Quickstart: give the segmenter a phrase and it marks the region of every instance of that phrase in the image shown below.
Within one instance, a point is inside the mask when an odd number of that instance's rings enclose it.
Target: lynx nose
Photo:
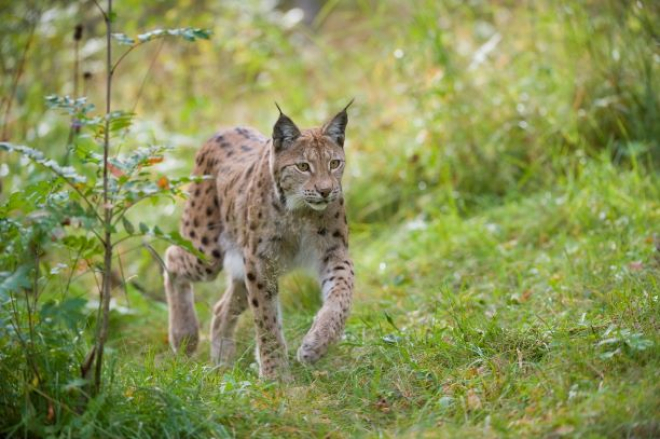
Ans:
[[[323,198],[327,198],[328,197],[332,190],[331,188],[320,188],[315,186],[316,190]]]

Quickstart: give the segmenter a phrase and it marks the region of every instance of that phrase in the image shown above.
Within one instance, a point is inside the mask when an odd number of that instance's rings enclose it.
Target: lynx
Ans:
[[[322,127],[301,130],[278,106],[279,114],[270,139],[253,129],[240,127],[221,131],[203,145],[195,158],[194,175],[209,175],[213,177],[192,184],[181,222],[181,234],[192,242],[207,258],[198,258],[178,246],[168,247],[166,254],[165,287],[169,310],[169,340],[175,352],[184,347],[187,354],[194,352],[198,343],[198,323],[193,304],[193,282],[213,280],[223,268],[227,274],[228,289],[214,307],[210,331],[212,360],[219,364],[231,364],[236,349],[234,335],[237,319],[247,307],[252,311],[256,332],[256,353],[260,378],[289,380],[287,345],[283,334],[278,292],[278,277],[297,267],[305,267],[315,272],[322,291],[323,303],[297,352],[297,360],[304,364],[312,364],[324,355],[330,345],[341,337],[351,304],[354,281],[353,264],[348,254],[348,228],[341,182],[345,166],[344,139],[348,119],[347,110],[353,101]]]

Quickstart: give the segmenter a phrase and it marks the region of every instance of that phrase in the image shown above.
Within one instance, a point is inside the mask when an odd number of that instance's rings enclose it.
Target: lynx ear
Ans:
[[[275,151],[279,151],[285,149],[301,134],[299,129],[291,119],[283,113],[278,104],[275,103],[279,111],[279,117],[274,126],[272,135]]]
[[[323,127],[323,134],[331,138],[334,142],[343,147],[345,138],[345,131],[348,121],[347,110],[351,105],[355,99],[351,99],[347,106],[340,112],[330,121]]]

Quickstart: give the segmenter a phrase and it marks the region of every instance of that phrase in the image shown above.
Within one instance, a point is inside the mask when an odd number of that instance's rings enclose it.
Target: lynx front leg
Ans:
[[[331,252],[324,257],[320,274],[320,282],[322,287],[324,303],[314,320],[311,328],[304,338],[302,344],[298,350],[297,357],[300,362],[310,364],[315,362],[327,352],[329,345],[339,339],[343,333],[344,326],[349,313],[352,297],[354,279],[353,264],[344,251],[340,250],[336,252]]]
[[[214,315],[211,324],[211,358],[215,363],[224,365],[231,364],[235,351],[234,331],[239,317],[247,307],[247,290],[244,282],[231,279],[228,279],[230,285],[220,301],[214,306]]]
[[[198,322],[194,306],[194,299],[192,282],[209,279],[216,276],[220,268],[219,262],[209,265],[205,265],[180,247],[170,246],[166,252],[165,261],[167,269],[165,273],[165,288],[169,313],[169,328],[168,332],[170,345],[176,353],[184,346],[186,355],[191,355],[196,349],[198,342]]]
[[[255,323],[257,351],[260,375],[263,379],[276,379],[287,381],[291,379],[289,374],[287,348],[283,333],[278,299],[277,278],[273,270],[264,262],[253,257],[248,259],[246,266],[246,282],[248,293],[248,302],[253,314]]]

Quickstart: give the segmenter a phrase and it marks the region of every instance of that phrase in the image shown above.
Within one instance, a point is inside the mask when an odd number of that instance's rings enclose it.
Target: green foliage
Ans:
[[[122,45],[132,45],[145,43],[156,39],[168,36],[180,37],[189,42],[193,42],[199,39],[210,39],[211,33],[208,29],[188,28],[172,29],[158,29],[153,31],[138,35],[136,39],[131,38],[122,33],[116,33],[112,34],[112,38]]]
[[[114,61],[113,112],[106,116],[97,109],[104,100],[105,51],[98,43],[103,31],[98,9],[88,5],[39,1],[13,3],[0,10],[0,70],[0,180],[0,435],[26,437],[642,437],[658,437],[660,275],[658,257],[660,128],[656,29],[660,11],[655,2],[574,1],[500,2],[490,1],[326,2],[307,28],[294,13],[268,2],[121,1],[112,16]],[[167,311],[163,303],[161,267],[143,246],[161,253],[170,242],[204,257],[176,232],[185,184],[209,177],[188,177],[195,150],[220,125],[253,124],[267,135],[277,116],[274,99],[301,125],[319,124],[353,98],[346,147],[348,161],[345,185],[357,279],[355,306],[342,342],[313,369],[293,364],[293,385],[258,383],[249,315],[239,322],[238,359],[235,368],[217,369],[208,364],[207,342],[193,359],[174,356],[166,345]],[[115,252],[106,386],[93,399],[80,370],[93,343],[103,247],[103,141],[107,122],[113,146],[109,158],[110,231]],[[294,353],[320,302],[316,284],[300,274],[285,278],[281,287],[286,336]],[[203,338],[221,285],[195,285]],[[70,69],[76,59],[71,32],[78,23],[85,25],[79,60],[84,76],[75,90]],[[167,44],[174,38],[209,41],[198,45]]]
[[[0,142],[0,151],[18,152],[22,155],[32,160],[36,163],[43,166],[57,176],[73,184],[83,184],[86,182],[86,178],[76,173],[75,169],[71,167],[62,167],[54,160],[45,158],[44,154],[42,152],[29,147],[18,145],[14,145],[4,142]]]
[[[28,275],[28,267],[24,266],[20,266],[14,273],[6,272],[0,273],[0,299],[4,301],[10,300],[9,298],[11,293],[19,290],[29,288],[31,284]]]
[[[119,243],[137,236],[150,236],[181,246],[198,255],[199,251],[177,233],[165,233],[158,225],[151,228],[141,221],[137,230],[125,215],[136,203],[165,195],[181,195],[180,186],[193,178],[169,179],[163,175],[155,182],[148,168],[163,161],[164,146],[141,147],[128,154],[109,158],[110,142],[131,127],[136,113],[121,110],[109,111],[100,116],[92,114],[95,108],[84,98],[50,95],[45,98],[49,108],[62,110],[71,118],[71,127],[67,157],[71,151],[80,159],[72,166],[62,166],[38,149],[0,141],[0,152],[16,153],[44,168],[52,179],[26,185],[26,195],[15,191],[1,207],[0,229],[3,233],[0,278],[0,321],[7,324],[2,326],[2,356],[12,360],[3,363],[2,406],[6,409],[3,433],[12,436],[20,433],[41,436],[55,434],[78,413],[88,410],[88,399],[99,396],[104,348],[108,325],[114,250]],[[88,345],[89,329],[85,328],[87,300],[80,297],[69,297],[74,275],[81,260],[90,268],[95,281],[97,270],[102,277],[93,350]],[[139,45],[163,36],[179,36],[188,41],[209,37],[209,32],[199,29],[186,28],[156,31],[138,36]],[[57,277],[66,281],[57,295],[50,281]],[[129,52],[125,52],[112,66],[113,71]],[[125,233],[120,233],[115,226],[121,220]],[[106,86],[109,91],[113,75],[109,72]],[[94,388],[89,384],[92,368],[94,372]],[[82,349],[90,350],[86,357],[82,353]]]

